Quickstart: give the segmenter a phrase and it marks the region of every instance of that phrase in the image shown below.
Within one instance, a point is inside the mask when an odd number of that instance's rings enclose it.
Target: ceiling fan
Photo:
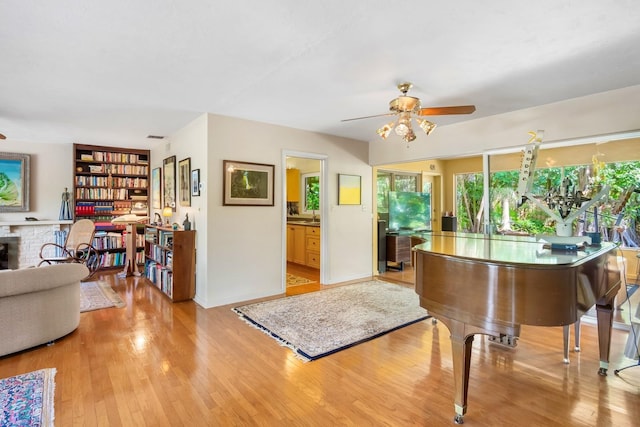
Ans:
[[[420,128],[428,135],[435,129],[436,124],[425,119],[419,118],[422,116],[466,114],[474,113],[475,109],[475,105],[439,107],[430,107],[422,108],[419,98],[408,96],[407,92],[414,86],[410,83],[407,82],[398,84],[398,88],[402,94],[396,98],[389,102],[389,113],[374,115],[342,120],[343,122],[384,116],[397,116],[397,119],[385,125],[376,131],[385,140],[395,127],[396,134],[402,137],[405,142],[411,142],[417,138],[412,128],[411,123],[412,118],[416,121]]]

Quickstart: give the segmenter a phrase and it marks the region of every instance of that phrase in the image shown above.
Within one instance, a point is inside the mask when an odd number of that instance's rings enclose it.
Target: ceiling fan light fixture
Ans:
[[[407,142],[411,142],[415,140],[416,138],[416,136],[414,132],[413,133],[413,129],[409,128],[409,132],[403,137],[403,140]]]
[[[436,124],[425,119],[416,119],[416,120],[423,131],[428,135],[435,129],[437,125]]]
[[[396,134],[403,137],[407,135],[408,133],[413,132],[411,128],[411,117],[409,113],[402,113],[399,117],[395,129]]]
[[[377,134],[383,139],[386,139],[389,135],[393,128],[395,124],[394,122],[390,122],[377,130]]]
[[[395,128],[395,133],[400,136],[405,136],[409,133],[410,129],[410,127],[403,123],[399,123]]]

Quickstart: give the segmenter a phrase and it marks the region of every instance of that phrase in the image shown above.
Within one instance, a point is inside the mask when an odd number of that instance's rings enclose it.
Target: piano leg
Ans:
[[[569,357],[570,335],[570,325],[563,325],[563,361],[566,365],[570,363]],[[579,353],[580,349],[580,318],[574,324],[574,351]]]
[[[455,391],[455,397],[454,404],[455,412],[454,423],[459,424],[464,424],[463,416],[466,412],[467,406],[469,376],[470,372],[470,362],[472,346],[474,335],[470,334],[465,324],[461,322],[450,319],[445,320],[441,319],[448,327],[451,333],[452,351]]]
[[[596,304],[597,315],[598,335],[600,359],[600,367],[598,371],[598,374],[606,377],[609,364],[609,359],[611,339],[613,312],[613,301],[610,301],[606,304]]]

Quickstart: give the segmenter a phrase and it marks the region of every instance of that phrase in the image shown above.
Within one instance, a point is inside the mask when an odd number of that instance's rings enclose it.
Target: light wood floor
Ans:
[[[55,399],[56,425],[61,426],[334,426],[452,426],[453,410],[453,386],[449,333],[442,324],[423,321],[307,364],[295,358],[290,350],[275,343],[270,337],[239,320],[228,305],[206,310],[191,302],[173,304],[139,278],[118,279],[112,275],[105,277],[126,301],[126,308],[114,308],[82,313],[79,329],[52,345],[0,358],[0,378],[48,367],[57,367]],[[591,324],[583,327],[582,353],[572,354],[570,366],[562,363],[561,328],[522,327],[522,336],[515,350],[502,349],[479,337],[474,341],[469,392],[469,406],[465,426],[632,426],[640,421],[640,367],[628,369],[615,376],[612,371],[633,362],[622,355],[627,332],[614,329],[609,377],[598,377],[596,330]]]
[[[320,270],[318,269],[290,262],[287,262],[287,273],[297,276],[312,280],[312,283],[287,287],[286,294],[288,296],[317,291],[321,289],[320,278]]]

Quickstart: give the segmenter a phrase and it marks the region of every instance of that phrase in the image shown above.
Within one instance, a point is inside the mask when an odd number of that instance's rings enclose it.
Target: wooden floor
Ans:
[[[0,358],[0,378],[44,368],[57,367],[55,398],[56,425],[61,426],[374,426],[452,426],[453,410],[453,384],[449,335],[444,325],[423,321],[307,364],[295,358],[290,350],[238,319],[229,305],[206,310],[191,302],[173,304],[141,278],[118,279],[112,275],[104,277],[126,301],[127,306],[82,313],[79,329],[52,345]],[[562,328],[524,327],[516,350],[501,348],[480,337],[474,341],[469,392],[469,404],[465,426],[637,426],[640,419],[640,366],[625,370],[618,377],[611,371],[634,362],[622,356],[627,331],[613,331],[610,375],[598,377],[596,330],[591,324],[583,327],[582,353],[571,354],[571,364],[562,364]]]
[[[310,267],[290,262],[287,262],[287,273],[291,274],[311,280],[313,282],[305,285],[288,286],[286,290],[286,295],[288,296],[317,291],[321,289],[320,276],[320,270],[315,268]]]

